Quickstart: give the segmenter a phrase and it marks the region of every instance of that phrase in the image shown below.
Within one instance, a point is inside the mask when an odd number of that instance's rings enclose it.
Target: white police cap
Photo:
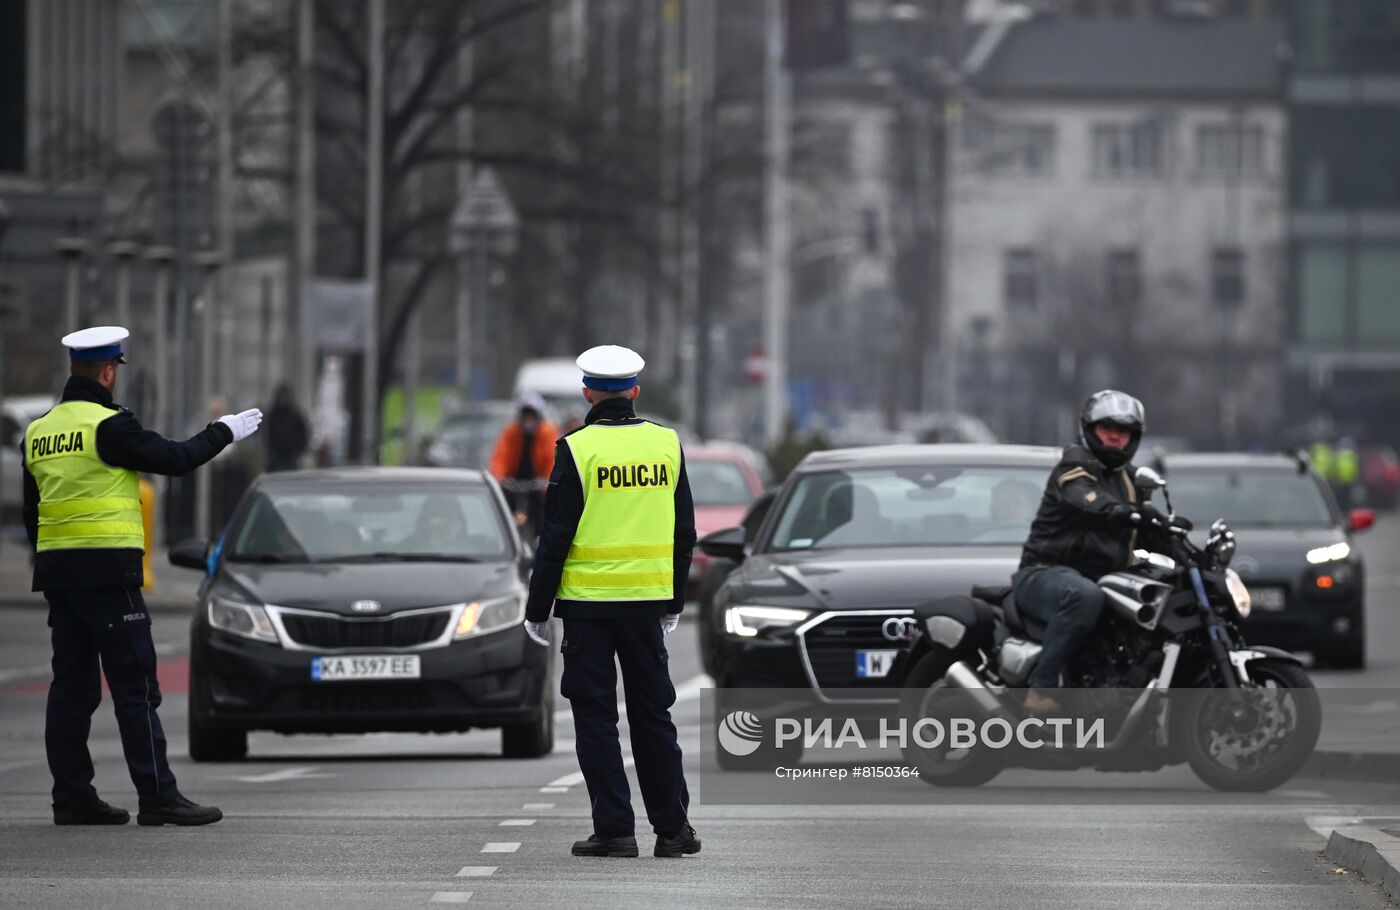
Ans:
[[[74,361],[90,361],[115,360],[121,363],[126,363],[122,344],[129,336],[129,330],[120,326],[96,326],[70,333],[61,339],[61,343],[69,349],[70,359]]]
[[[644,358],[629,348],[613,345],[601,345],[589,349],[579,356],[575,362],[584,374],[583,382],[587,387],[605,391],[622,391],[636,385],[638,376],[645,365]]]

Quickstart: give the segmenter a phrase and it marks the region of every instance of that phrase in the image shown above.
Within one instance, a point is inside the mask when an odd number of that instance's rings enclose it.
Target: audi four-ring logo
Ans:
[[[889,617],[882,623],[882,634],[888,641],[898,641],[907,639],[910,633],[916,624],[915,619],[908,617]]]

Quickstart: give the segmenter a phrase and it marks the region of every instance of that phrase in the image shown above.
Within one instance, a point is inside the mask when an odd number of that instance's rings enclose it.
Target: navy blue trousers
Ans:
[[[1046,623],[1042,653],[1028,680],[1030,686],[1040,689],[1059,687],[1061,674],[1070,658],[1074,656],[1093,631],[1106,607],[1105,595],[1095,582],[1071,568],[1064,566],[1047,566],[1018,572],[1013,581],[1017,608]]]
[[[570,700],[575,726],[577,756],[591,802],[595,834],[606,837],[634,835],[634,817],[627,775],[623,765],[618,729],[616,666],[621,666],[632,752],[649,822],[657,834],[673,835],[686,825],[689,796],[682,770],[682,755],[669,711],[675,700],[663,635],[657,617],[640,617],[636,619],[563,619],[563,673],[560,693]]]
[[[142,807],[162,806],[180,795],[168,762],[166,738],[156,711],[161,702],[149,614],[138,588],[108,587],[44,593],[48,602],[53,654],[53,680],[47,700],[45,739],[48,762],[54,782],[53,803],[56,809],[79,809],[98,798],[93,786],[94,770],[87,744],[92,715],[101,701],[99,665],[108,682],[126,761]]]

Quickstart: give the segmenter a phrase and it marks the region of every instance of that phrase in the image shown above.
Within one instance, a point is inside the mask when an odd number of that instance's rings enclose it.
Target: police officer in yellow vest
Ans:
[[[615,660],[621,666],[635,767],[649,821],[657,837],[653,855],[670,858],[699,852],[701,844],[686,816],[689,802],[675,727],[669,713],[676,696],[669,674],[664,637],[677,627],[696,533],[692,500],[677,432],[637,418],[633,406],[644,360],[632,350],[611,345],[592,348],[579,357],[584,397],[592,406],[582,426],[558,440],[526,612],[526,630],[537,643],[547,646],[546,625],[551,609],[563,621],[561,693],[570,700],[575,724],[577,754],[592,806],[593,834],[572,846],[573,856],[638,856],[633,810],[617,732]]]
[[[252,435],[262,418],[256,409],[221,418],[187,441],[175,442],[143,428],[129,411],[112,402],[127,329],[103,325],[70,334],[61,339],[70,352],[71,370],[59,404],[28,426],[23,443],[23,518],[35,552],[33,590],[43,592],[49,605],[54,677],[47,701],[45,740],[53,787],[54,822],[60,825],[125,825],[130,813],[101,801],[92,785],[94,771],[87,745],[91,717],[101,700],[99,664],[110,689],[126,761],[139,798],[139,825],[204,825],[223,817],[217,808],[196,805],[181,794],[167,761],[165,736],[156,711],[161,701],[148,612],[141,593],[144,540],[137,471],[180,476],[207,462],[229,444]]]

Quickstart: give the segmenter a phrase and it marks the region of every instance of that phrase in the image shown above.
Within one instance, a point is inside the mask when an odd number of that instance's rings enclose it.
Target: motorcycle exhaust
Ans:
[[[972,668],[964,661],[955,661],[945,673],[944,680],[949,686],[965,691],[985,713],[1011,719],[999,697],[980,679]]]

